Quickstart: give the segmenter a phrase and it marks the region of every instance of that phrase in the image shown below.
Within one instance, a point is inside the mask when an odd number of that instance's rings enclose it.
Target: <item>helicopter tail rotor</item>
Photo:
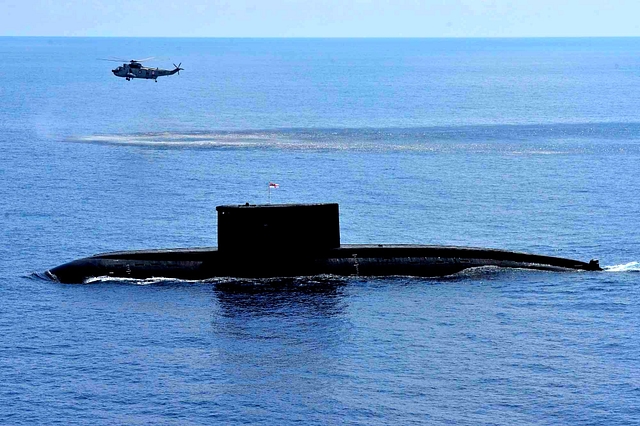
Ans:
[[[179,71],[181,70],[185,70],[182,68],[180,68],[181,64],[180,62],[177,66],[174,62],[173,64],[174,66],[177,71],[178,76],[180,74]]]

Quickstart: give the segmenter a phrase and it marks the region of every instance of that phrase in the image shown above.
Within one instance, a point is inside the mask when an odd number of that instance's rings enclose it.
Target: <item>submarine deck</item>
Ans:
[[[294,245],[288,250],[271,251],[253,250],[249,247],[244,250],[221,251],[214,247],[143,250],[108,252],[70,262],[48,271],[48,275],[61,282],[72,283],[84,282],[88,278],[103,276],[130,278],[143,278],[161,277],[183,279],[204,279],[218,277],[258,278],[304,276],[327,274],[338,275],[384,276],[399,275],[430,277],[450,275],[472,267],[489,266],[550,270],[600,270],[597,261],[585,262],[564,258],[485,248],[429,245],[383,244],[353,245],[310,251],[299,251]]]
[[[509,258],[509,260],[530,262],[535,260],[539,263],[562,266],[570,269],[583,267],[589,263],[565,258],[488,248],[455,246],[398,244],[344,244],[339,247],[315,252],[314,255],[323,256],[353,257],[353,254],[363,258],[370,257],[382,258],[405,257],[462,257],[482,259],[494,259]],[[216,247],[200,247],[192,248],[155,249],[107,252],[94,255],[86,259],[120,259],[143,260],[203,261],[208,260],[220,253]],[[234,253],[234,255],[242,255],[242,253]]]

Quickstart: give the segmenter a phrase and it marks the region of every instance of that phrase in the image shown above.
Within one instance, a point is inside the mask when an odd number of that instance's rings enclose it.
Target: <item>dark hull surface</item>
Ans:
[[[339,247],[320,251],[299,253],[294,250],[274,251],[251,251],[224,253],[214,248],[129,251],[106,253],[73,261],[47,271],[49,277],[64,283],[81,283],[93,277],[109,277],[143,279],[158,277],[192,280],[199,280],[218,277],[258,278],[309,276],[328,274],[342,276],[389,276],[400,275],[424,277],[446,276],[474,267],[490,266],[558,271],[567,270],[600,270],[597,261],[583,262],[570,259],[490,249],[440,246],[405,245],[343,245]]]

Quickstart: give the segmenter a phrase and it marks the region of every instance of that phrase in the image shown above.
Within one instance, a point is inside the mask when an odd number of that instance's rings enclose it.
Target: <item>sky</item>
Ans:
[[[74,36],[131,37],[567,37],[640,36],[640,0],[334,0],[27,0],[0,0],[0,36]]]

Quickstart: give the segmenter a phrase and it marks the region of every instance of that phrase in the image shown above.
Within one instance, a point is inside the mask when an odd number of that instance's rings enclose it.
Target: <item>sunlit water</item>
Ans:
[[[640,225],[640,107],[640,50],[637,39],[438,40],[259,40],[0,38],[0,101],[0,212],[2,219],[0,261],[0,406],[7,424],[59,423],[122,424],[300,423],[347,424],[635,424],[640,420]],[[422,243],[492,247],[590,260],[598,257],[605,272],[558,273],[483,268],[440,279],[331,277],[306,277],[252,281],[219,278],[203,281],[93,279],[84,285],[61,285],[42,278],[43,270],[77,258],[109,250],[217,245],[215,205],[268,202],[339,202],[343,243]],[[182,74],[153,81],[127,81],[111,76],[112,64],[95,58],[158,55],[158,67],[182,62]],[[269,181],[281,184],[268,194]]]

